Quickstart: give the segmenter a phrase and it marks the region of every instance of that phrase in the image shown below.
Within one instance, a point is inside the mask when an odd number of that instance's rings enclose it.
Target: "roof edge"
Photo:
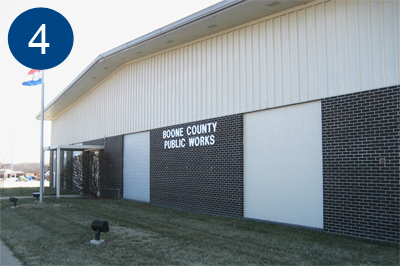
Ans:
[[[196,21],[204,18],[222,10],[229,8],[237,4],[242,3],[249,0],[225,0],[211,6],[201,10],[197,12],[165,26],[149,33],[117,47],[105,52],[101,54],[84,69],[72,82],[53,99],[50,103],[45,106],[44,111],[45,112],[59,99],[74,85],[98,63],[101,61],[142,43],[150,40],[189,24]],[[34,117],[39,121],[41,117],[41,111]]]

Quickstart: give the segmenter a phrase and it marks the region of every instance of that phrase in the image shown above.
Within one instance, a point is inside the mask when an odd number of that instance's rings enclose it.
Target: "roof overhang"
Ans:
[[[267,16],[313,1],[311,0],[225,0],[166,26],[122,45],[100,55],[85,69],[55,98],[45,107],[44,114],[44,120],[53,120],[56,118],[78,100],[120,67],[127,63],[172,47],[196,40],[215,33]],[[36,115],[36,119],[40,119],[40,113]]]
[[[103,150],[105,149],[104,145],[57,145],[53,146],[45,147],[44,150],[49,150],[49,151],[53,150],[57,150],[59,149],[65,151],[65,150],[74,151],[94,151]]]

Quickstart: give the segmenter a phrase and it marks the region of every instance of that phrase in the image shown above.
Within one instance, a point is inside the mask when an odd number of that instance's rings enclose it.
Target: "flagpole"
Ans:
[[[40,149],[40,198],[39,202],[41,203],[43,201],[44,187],[44,177],[45,179],[44,172],[44,151],[43,147],[44,131],[44,70],[42,70],[42,81],[41,100],[41,130]]]

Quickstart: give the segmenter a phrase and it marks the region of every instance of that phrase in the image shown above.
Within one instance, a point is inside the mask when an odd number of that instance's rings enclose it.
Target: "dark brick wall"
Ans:
[[[383,241],[399,243],[400,201],[399,94],[400,86],[396,86],[324,99],[322,101],[323,166],[324,230],[327,232]],[[235,217],[243,217],[243,115],[240,114],[150,130],[150,204],[202,213]],[[123,194],[123,135],[87,142],[83,144],[105,144],[107,161],[105,178],[102,182],[101,193],[102,197],[118,198],[116,188],[120,189],[120,198]],[[210,137],[205,142],[209,145],[190,147],[186,127],[217,122],[216,132],[210,132],[196,136],[215,136],[215,143],[211,146]],[[164,148],[164,141],[184,139],[185,147]],[[182,128],[182,137],[163,138],[163,131]]]
[[[101,139],[90,141],[83,143],[86,145],[105,145],[104,155],[105,159],[105,164],[104,173],[101,178],[100,183],[100,193],[101,197],[108,198],[118,198],[118,188],[119,190],[119,197],[122,198],[123,192],[123,135],[111,137],[105,139]]]
[[[236,115],[200,121],[152,130],[150,134],[150,202],[156,205],[196,212],[236,217],[243,217],[243,115]],[[217,122],[216,132],[212,132],[214,128],[210,125],[211,132],[196,136],[210,136],[204,142],[205,146],[197,146],[189,147],[189,138],[186,133],[186,127]],[[163,139],[163,130],[182,128],[183,137]],[[175,148],[164,148],[164,141],[181,139],[185,139],[185,147]],[[211,146],[212,140],[211,135],[215,135],[215,143]]]
[[[400,199],[399,170],[400,166],[399,161],[399,90],[400,86],[396,86],[325,99],[322,102],[323,148],[323,181],[324,203],[324,230],[328,232],[342,234],[359,237],[399,243],[399,205]]]

